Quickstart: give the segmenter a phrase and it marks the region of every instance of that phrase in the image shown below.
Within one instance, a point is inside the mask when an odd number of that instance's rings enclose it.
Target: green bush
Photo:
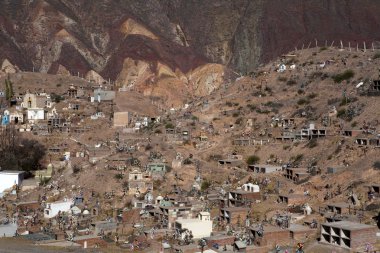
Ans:
[[[335,83],[341,83],[343,81],[351,79],[355,75],[354,71],[350,70],[347,70],[343,72],[343,73],[335,75],[332,77]]]
[[[173,129],[174,127],[174,125],[170,122],[166,124],[165,127],[167,129]]]
[[[119,174],[115,174],[114,178],[118,180],[124,179],[123,178],[123,176],[120,172]]]
[[[251,111],[255,111],[257,107],[255,106],[257,105],[252,104],[248,104],[247,106],[250,110]]]
[[[337,117],[340,118],[344,118],[346,115],[346,109],[342,108],[343,109],[339,109],[337,112]]]
[[[258,163],[260,160],[260,158],[259,157],[255,155],[252,155],[248,157],[246,161],[248,165],[249,164],[250,165]]]
[[[211,182],[207,180],[204,180],[201,185],[201,191],[205,191],[211,186]]]
[[[298,100],[297,103],[299,105],[304,105],[309,103],[309,101],[307,99],[303,98],[302,98]]]

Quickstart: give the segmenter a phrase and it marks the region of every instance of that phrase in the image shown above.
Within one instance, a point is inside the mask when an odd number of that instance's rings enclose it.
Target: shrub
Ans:
[[[240,117],[236,119],[235,124],[237,125],[241,125],[243,121],[243,119],[244,118]]]
[[[344,118],[346,115],[346,109],[342,108],[338,110],[337,113],[337,117],[340,118]]]
[[[297,103],[299,105],[304,105],[309,103],[309,101],[307,99],[303,98],[302,98],[298,100]]]
[[[300,89],[296,92],[300,95],[303,94],[305,93],[304,90]]]
[[[313,99],[317,97],[319,95],[315,93],[312,93],[307,96],[308,98],[309,99]]]
[[[80,172],[81,171],[81,167],[79,165],[75,164],[72,168],[74,174],[76,174]]]
[[[298,165],[302,160],[304,156],[302,155],[304,154],[299,154],[295,157],[293,157],[293,159],[294,165]]]
[[[321,47],[320,50],[320,52],[327,50],[327,47]]]
[[[289,86],[295,85],[296,83],[296,81],[291,79],[292,80],[288,80],[286,84]]]
[[[306,146],[311,149],[317,146],[318,146],[318,144],[317,139],[311,139]]]
[[[248,157],[246,161],[248,165],[249,164],[250,165],[258,163],[260,160],[260,158],[259,157],[255,155],[252,155]]]
[[[236,118],[237,117],[240,115],[240,112],[234,112],[232,116]]]
[[[228,101],[227,100],[226,104],[228,107],[232,107],[233,106],[232,102]]]
[[[170,122],[166,124],[165,127],[167,129],[173,129],[174,127],[174,125]]]
[[[355,75],[354,71],[350,70],[347,70],[343,72],[343,73],[335,75],[332,77],[335,83],[341,83],[343,81],[351,79]]]
[[[373,166],[376,170],[380,170],[380,161],[375,161],[377,162],[374,162]]]
[[[204,180],[201,185],[201,191],[205,191],[211,186],[211,182],[207,180]]]
[[[118,180],[124,179],[123,178],[123,174],[119,173],[117,174],[115,174],[114,178]]]
[[[247,106],[250,110],[251,111],[255,111],[257,107],[255,106],[257,105],[252,104],[248,104]]]
[[[278,81],[282,82],[286,82],[287,80],[287,78],[285,77],[280,77],[282,76],[278,77]]]
[[[268,102],[263,105],[273,108],[279,108],[283,107],[283,104],[282,103],[269,101],[270,102]]]

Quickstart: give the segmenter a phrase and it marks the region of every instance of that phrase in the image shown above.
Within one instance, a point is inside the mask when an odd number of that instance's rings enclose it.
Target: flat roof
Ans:
[[[312,230],[312,229],[306,226],[305,226],[298,224],[290,224],[289,230],[291,231],[295,231],[299,232]]]
[[[251,192],[238,189],[236,190],[232,190],[228,192],[242,194],[247,194],[258,193],[260,192]]]
[[[192,219],[184,219],[180,218],[176,220],[176,223],[184,224],[185,223],[200,223],[204,222],[203,220],[195,219],[196,218]]]
[[[266,164],[254,164],[252,165],[248,165],[251,166],[258,167],[273,168],[282,168],[282,166],[278,166]]]
[[[263,227],[264,229],[264,233],[268,232],[272,232],[287,231],[278,227],[270,225],[267,225]],[[258,231],[259,229],[259,227],[257,226],[251,226],[250,229],[254,231]]]
[[[13,175],[18,174],[22,174],[25,172],[23,171],[18,171],[6,170],[2,170],[4,171],[0,171],[0,174],[12,174]]]
[[[327,206],[338,207],[343,208],[347,208],[351,205],[350,204],[342,202],[337,202],[339,203],[327,203]]]
[[[358,230],[372,228],[377,228],[376,226],[368,225],[360,223],[357,223],[349,221],[341,221],[337,222],[334,222],[321,224],[324,226],[327,226],[332,227],[344,229],[352,231],[353,230]]]

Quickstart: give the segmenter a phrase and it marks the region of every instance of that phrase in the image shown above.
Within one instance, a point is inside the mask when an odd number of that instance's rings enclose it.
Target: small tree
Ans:
[[[259,157],[255,155],[252,155],[248,157],[246,161],[248,165],[250,165],[258,163],[260,160],[260,158]]]

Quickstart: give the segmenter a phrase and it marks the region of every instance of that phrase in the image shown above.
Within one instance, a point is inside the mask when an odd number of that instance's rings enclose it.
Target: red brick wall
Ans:
[[[351,248],[354,249],[365,246],[366,243],[371,243],[373,246],[376,242],[376,232],[379,230],[375,227],[372,228],[364,229],[361,230],[351,231]]]

